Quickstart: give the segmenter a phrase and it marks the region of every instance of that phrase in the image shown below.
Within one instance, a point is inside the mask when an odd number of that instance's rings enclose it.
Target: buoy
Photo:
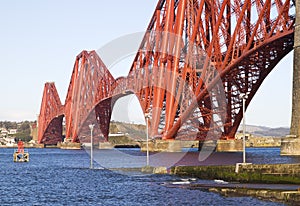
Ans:
[[[13,158],[14,162],[29,162],[29,155],[28,151],[25,151],[24,149],[24,145],[23,141],[19,140],[18,143],[18,149],[16,150],[15,151],[13,155]]]

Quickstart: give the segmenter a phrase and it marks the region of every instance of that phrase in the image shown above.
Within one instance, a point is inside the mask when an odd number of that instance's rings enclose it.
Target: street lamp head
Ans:
[[[245,92],[247,93],[240,93],[239,97],[243,99],[247,99],[248,97],[249,92]]]
[[[91,130],[94,128],[95,124],[90,124],[89,127]]]
[[[150,118],[150,114],[149,113],[145,113],[145,117],[146,119]]]

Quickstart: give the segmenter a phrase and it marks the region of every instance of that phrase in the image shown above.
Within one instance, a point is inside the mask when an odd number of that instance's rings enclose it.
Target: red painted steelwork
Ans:
[[[80,137],[89,136],[89,131],[88,124],[95,123],[100,126],[95,128],[95,132],[99,128],[105,139],[108,139],[108,132],[111,113],[111,104],[106,102],[110,100],[102,101],[105,99],[110,99],[111,86],[115,80],[95,51],[90,52],[84,51],[76,57],[74,68],[69,87],[65,104],[66,126],[66,138],[70,138],[74,142],[78,142]],[[98,131],[94,133],[100,134]],[[97,122],[93,121],[97,120]]]
[[[64,111],[64,108],[61,102],[55,86],[53,82],[45,84],[40,112],[38,120],[38,143],[55,144],[62,141],[62,123]]]
[[[237,0],[232,1],[182,0],[161,0],[158,4],[140,48],[131,68],[130,75],[135,75],[133,85],[146,80],[152,78],[156,87],[144,89],[137,93],[144,111],[149,109],[152,114],[151,129],[151,136],[162,135],[164,139],[185,138],[191,139],[194,131],[194,138],[201,139],[212,136],[214,132],[221,134],[223,139],[233,139],[242,118],[242,99],[238,96],[242,93],[249,92],[249,97],[246,103],[247,106],[267,75],[283,57],[293,49],[293,40],[295,7],[292,1],[273,1],[247,0],[243,1]],[[176,102],[174,96],[181,100],[184,85],[180,84],[181,80],[191,88],[195,98],[191,101],[184,101]],[[139,72],[146,67],[152,68],[147,71]],[[223,88],[217,83],[221,80]],[[221,97],[225,94],[225,101]],[[216,70],[211,69],[212,64]],[[169,88],[169,94],[165,88]],[[177,36],[172,37],[170,33]]]
[[[63,112],[60,102],[54,100],[60,99],[52,87],[48,93],[44,91],[39,123],[39,142],[44,143],[53,130],[61,120],[64,113],[66,121],[66,136],[76,143],[89,134],[88,124],[94,123],[98,125],[99,137],[107,140],[110,119],[114,102],[119,98],[133,92],[138,98],[144,113],[150,113],[149,129],[151,137],[159,136],[165,139],[213,139],[218,138],[233,139],[242,118],[242,104],[241,93],[250,93],[245,105],[247,106],[266,77],[281,59],[293,49],[295,18],[295,6],[293,1],[289,0],[243,0],[159,0],[155,11],[127,77],[114,79],[96,53],[83,51],[76,59]]]

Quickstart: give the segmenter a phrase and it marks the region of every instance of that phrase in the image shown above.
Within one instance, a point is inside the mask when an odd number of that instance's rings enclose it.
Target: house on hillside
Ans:
[[[0,135],[1,136],[3,137],[8,135],[9,133],[9,131],[5,128],[0,128],[0,132],[1,130]]]
[[[12,135],[17,133],[17,129],[10,129],[8,134],[11,134]]]

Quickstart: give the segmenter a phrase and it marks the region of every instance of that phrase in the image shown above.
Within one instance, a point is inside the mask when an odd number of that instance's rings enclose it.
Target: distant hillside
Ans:
[[[290,132],[290,128],[286,127],[273,128],[262,126],[246,125],[246,132],[249,133],[250,133],[256,136],[268,136],[279,137],[283,137],[289,134]],[[242,124],[239,128],[238,132],[242,132]]]
[[[136,140],[146,139],[146,127],[145,125],[137,124],[133,124],[121,122],[115,122],[115,121],[110,123],[110,129],[109,133],[111,134],[115,134],[120,133],[127,134],[132,138]]]
[[[145,125],[137,124],[132,124],[120,122],[112,122],[110,125],[110,132],[111,134],[122,133],[128,133],[132,138],[137,139],[145,139],[146,135],[146,127]],[[283,137],[289,134],[290,130],[288,127],[271,128],[269,127],[262,126],[246,125],[246,133],[249,133],[255,136],[266,136],[279,137]],[[242,133],[242,124],[239,128],[238,133]]]

